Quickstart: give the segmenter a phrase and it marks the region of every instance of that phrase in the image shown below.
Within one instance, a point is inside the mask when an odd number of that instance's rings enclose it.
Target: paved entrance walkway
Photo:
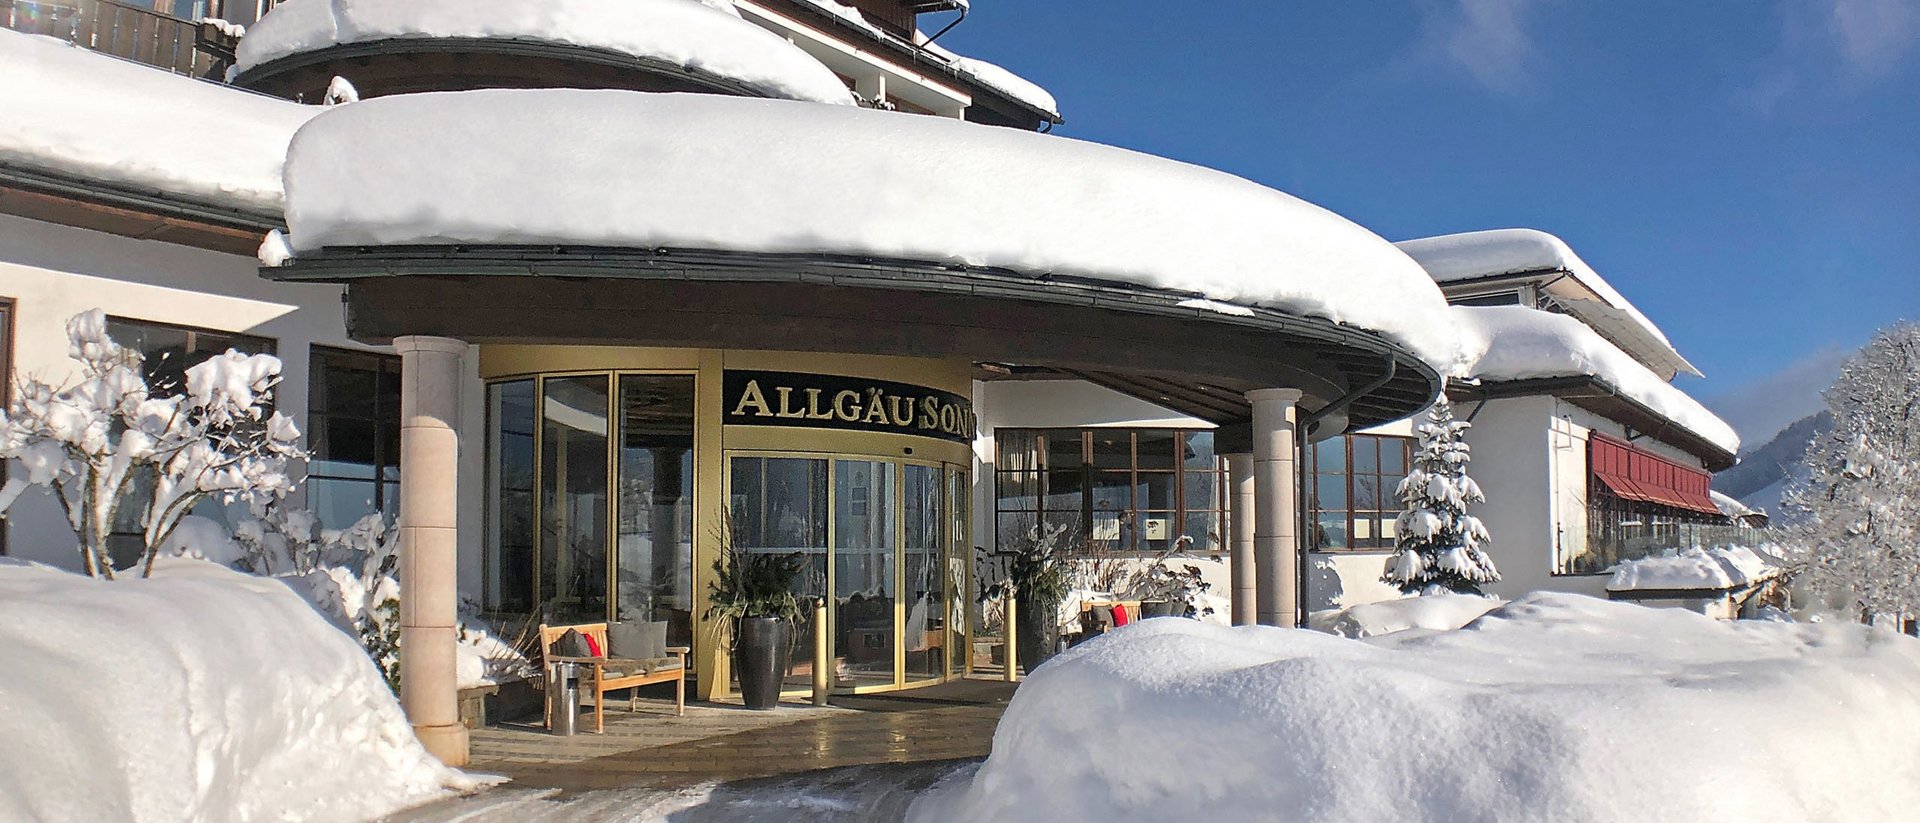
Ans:
[[[606,733],[556,737],[535,726],[505,725],[472,733],[473,771],[509,775],[517,788],[558,789],[564,794],[615,788],[677,789],[698,784],[773,777],[830,768],[979,759],[990,753],[992,734],[1014,686],[1000,681],[962,680],[942,685],[892,694],[834,697],[826,708],[790,703],[768,712],[749,711],[734,704],[689,704],[686,717],[674,717],[670,701],[642,700],[640,712],[628,713],[620,700],[609,703]]]

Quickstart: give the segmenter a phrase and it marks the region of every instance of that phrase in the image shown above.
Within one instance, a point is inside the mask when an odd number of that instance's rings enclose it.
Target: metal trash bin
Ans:
[[[551,664],[547,676],[547,709],[550,731],[554,735],[571,736],[576,733],[579,708],[579,681],[576,664],[565,662]]]

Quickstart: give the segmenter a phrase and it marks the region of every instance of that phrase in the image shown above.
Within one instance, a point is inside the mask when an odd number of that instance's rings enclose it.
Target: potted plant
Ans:
[[[708,619],[727,618],[733,623],[733,665],[739,680],[745,707],[760,710],[775,708],[790,661],[794,620],[800,614],[801,604],[790,589],[796,574],[804,567],[804,556],[799,552],[784,554],[757,553],[739,549],[728,542],[714,565],[716,575],[709,589]]]
[[[1140,601],[1143,617],[1177,616],[1195,618],[1213,613],[1213,608],[1199,604],[1199,596],[1211,588],[1211,584],[1205,581],[1200,568],[1190,563],[1177,568],[1167,563],[1171,557],[1184,557],[1190,539],[1183,536],[1172,548],[1160,554],[1150,563],[1136,570],[1130,578],[1128,586],[1130,594]]]
[[[1037,523],[1025,530],[1025,537],[1014,548],[994,553],[991,558],[999,562],[999,580],[979,588],[979,597],[982,602],[1011,595],[1015,603],[1014,635],[1018,663],[1030,673],[1054,654],[1059,642],[1058,610],[1068,588],[1070,563],[1063,548],[1068,527],[1063,524]]]

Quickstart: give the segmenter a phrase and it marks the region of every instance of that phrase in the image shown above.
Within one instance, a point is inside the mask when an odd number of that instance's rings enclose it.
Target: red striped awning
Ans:
[[[1634,447],[1626,443],[1595,433],[1589,437],[1589,465],[1594,478],[1619,497],[1714,515],[1721,514],[1709,495],[1710,475],[1703,470],[1682,465],[1660,456]]]

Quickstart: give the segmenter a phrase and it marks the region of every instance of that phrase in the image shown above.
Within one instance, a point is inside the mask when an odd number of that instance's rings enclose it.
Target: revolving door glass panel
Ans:
[[[729,493],[734,544],[744,551],[805,555],[804,571],[793,583],[794,594],[810,602],[827,594],[826,660],[814,662],[813,609],[805,608],[795,632],[793,659],[784,688],[789,692],[810,690],[815,666],[825,667],[829,686],[838,691],[889,689],[910,683],[937,681],[947,676],[953,639],[953,600],[966,586],[954,580],[958,565],[949,558],[956,536],[966,534],[952,496],[966,485],[964,469],[901,461],[736,454],[729,458]]]
[[[755,554],[801,554],[805,562],[790,587],[803,606],[794,628],[791,660],[783,688],[791,690],[812,688],[815,611],[810,606],[826,593],[828,578],[828,460],[790,457],[734,457],[731,461],[730,535],[736,549]]]

